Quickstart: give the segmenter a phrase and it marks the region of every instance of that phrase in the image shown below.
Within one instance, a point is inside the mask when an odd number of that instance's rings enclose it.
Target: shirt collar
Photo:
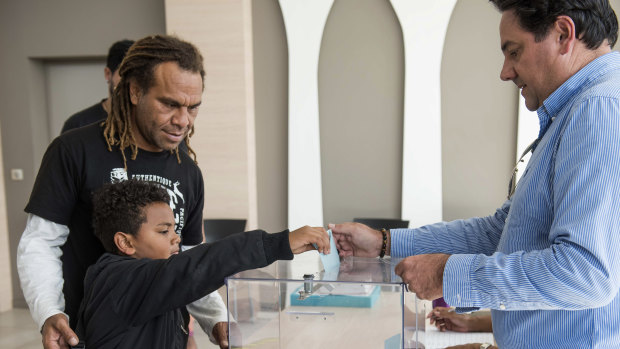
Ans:
[[[544,101],[542,106],[537,109],[538,114],[540,127],[538,138],[540,140],[553,120],[567,103],[570,100],[585,87],[602,75],[611,70],[620,69],[620,53],[613,51],[595,59],[573,75],[558,88]]]

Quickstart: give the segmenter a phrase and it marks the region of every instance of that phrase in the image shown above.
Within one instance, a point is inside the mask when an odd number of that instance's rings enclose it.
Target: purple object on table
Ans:
[[[438,307],[450,307],[445,301],[443,297],[441,298],[439,298],[432,301],[432,306],[433,308]]]

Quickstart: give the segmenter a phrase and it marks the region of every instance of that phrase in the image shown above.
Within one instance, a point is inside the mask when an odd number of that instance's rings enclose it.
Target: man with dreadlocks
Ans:
[[[91,223],[92,212],[91,193],[106,183],[132,179],[155,182],[167,190],[175,219],[175,230],[180,237],[184,249],[202,243],[203,182],[201,173],[195,162],[196,156],[190,145],[194,121],[197,115],[204,87],[204,72],[202,56],[194,45],[169,36],[150,36],[137,41],[129,50],[119,69],[120,79],[112,97],[111,111],[105,121],[69,131],[56,138],[46,151],[27,206],[28,220],[18,248],[17,265],[23,292],[33,317],[41,329],[45,348],[63,348],[77,344],[77,337],[71,328],[75,328],[79,306],[83,296],[83,282],[86,270],[104,253],[103,247],[93,233]],[[212,339],[223,347],[227,346],[227,313],[221,297],[215,292],[187,307]],[[180,142],[185,142],[188,151],[179,151]]]

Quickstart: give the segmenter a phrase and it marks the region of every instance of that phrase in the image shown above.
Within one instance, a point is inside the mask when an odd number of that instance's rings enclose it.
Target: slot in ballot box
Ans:
[[[429,310],[429,302],[419,301],[414,293],[408,292],[405,286],[394,272],[394,268],[399,260],[373,258],[345,257],[335,270],[323,270],[315,252],[295,256],[293,261],[278,261],[268,267],[246,271],[226,278],[226,285],[228,309],[237,322],[229,322],[230,343],[232,348],[384,348],[388,349],[407,348],[423,348],[425,317]]]

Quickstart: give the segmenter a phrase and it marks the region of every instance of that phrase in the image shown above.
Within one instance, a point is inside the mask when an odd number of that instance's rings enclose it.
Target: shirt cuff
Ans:
[[[39,327],[40,332],[41,331],[43,330],[43,326],[46,320],[51,317],[57,314],[63,314],[67,318],[67,322],[71,321],[70,320],[69,316],[61,311],[53,310],[54,311],[49,311],[40,315],[37,315],[38,318],[34,318],[34,320],[38,323]]]
[[[212,342],[216,343],[212,333],[214,325],[220,322],[227,322],[229,318],[228,312],[217,290],[187,305],[186,307],[189,312],[195,319],[203,330],[209,337]]]
[[[390,241],[391,246],[390,250],[390,254],[392,258],[396,258],[407,257],[413,255],[410,251],[413,251],[415,234],[411,233],[411,229],[390,229]]]
[[[291,250],[289,239],[289,233],[288,229],[283,231],[278,233],[269,234],[267,233],[263,233],[263,243],[264,251],[267,263],[270,264],[278,260],[291,260],[295,257]]]
[[[480,256],[469,254],[457,254],[449,257],[444,269],[443,278],[443,293],[445,301],[452,306],[459,307],[463,307],[467,308],[480,306],[477,293],[472,289],[473,267],[476,263],[476,259]]]

